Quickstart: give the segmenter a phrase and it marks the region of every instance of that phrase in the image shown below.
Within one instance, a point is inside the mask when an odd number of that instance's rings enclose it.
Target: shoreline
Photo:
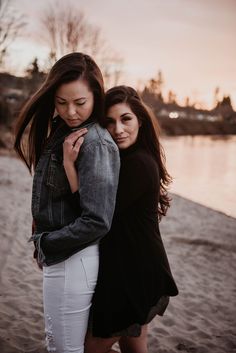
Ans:
[[[225,211],[218,209],[195,200],[191,199],[184,195],[182,195],[177,191],[172,191],[170,186],[169,194],[171,195],[175,195],[181,197],[186,200],[191,201],[200,206],[202,206],[220,213],[226,216],[231,218],[236,219],[236,216],[233,215],[228,213]],[[3,157],[13,158],[19,161],[21,161],[20,160],[15,151],[11,149],[8,149],[0,148],[0,158]],[[179,137],[175,136],[162,136],[162,140],[171,140]],[[218,135],[218,136],[221,141],[223,137],[224,139],[224,135]],[[230,138],[235,138],[235,135],[230,135],[231,136],[226,139]],[[194,138],[196,136],[191,136],[189,135],[188,137]],[[213,137],[212,137],[213,139],[215,138]],[[22,162],[21,162],[22,164],[24,163]],[[179,136],[182,137],[184,136]]]
[[[213,211],[220,214],[221,215],[227,217],[231,219],[236,220],[236,217],[232,216],[233,215],[228,214],[225,212],[218,209],[213,208],[209,206],[203,204],[199,202],[192,200],[191,199],[181,195],[177,192],[172,192],[170,191],[171,198],[172,196],[176,196],[185,200],[189,202],[191,202],[198,206],[203,207],[208,210]],[[167,216],[168,218],[168,213]]]
[[[179,295],[171,299],[170,303],[163,317],[156,316],[149,326],[149,353],[176,353],[180,351],[190,353],[231,353],[236,352],[236,335],[234,329],[236,322],[236,219],[177,195],[171,194],[173,201],[167,216],[163,218],[160,224],[161,232],[173,274],[179,288]],[[6,156],[0,157],[0,196],[2,201],[0,205],[1,252],[0,261],[1,268],[0,323],[0,352],[7,353],[45,353],[44,344],[44,329],[42,307],[42,274],[32,258],[32,244],[27,243],[31,230],[30,202],[32,177],[19,159]]]

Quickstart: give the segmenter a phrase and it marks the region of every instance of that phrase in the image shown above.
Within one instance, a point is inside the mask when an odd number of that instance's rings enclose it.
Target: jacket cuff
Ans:
[[[47,232],[42,232],[44,233],[34,234],[29,238],[28,242],[29,242],[33,241],[36,249],[37,251],[37,262],[42,265],[46,265],[46,257],[42,249],[41,244],[42,238],[48,234]]]

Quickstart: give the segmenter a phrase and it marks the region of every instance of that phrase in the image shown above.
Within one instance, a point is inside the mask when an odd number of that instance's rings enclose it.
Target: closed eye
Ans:
[[[80,102],[76,102],[77,107],[78,106],[81,106],[85,104],[86,102],[87,101],[84,101]]]

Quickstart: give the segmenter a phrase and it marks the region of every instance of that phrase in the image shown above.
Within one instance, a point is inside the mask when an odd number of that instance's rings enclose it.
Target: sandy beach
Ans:
[[[223,214],[180,197],[174,194],[172,206],[166,218],[161,223],[162,236],[170,262],[172,270],[180,291],[179,296],[172,299],[164,317],[156,317],[151,323],[149,329],[149,353],[175,353],[179,352],[198,353],[236,353],[236,220]],[[27,243],[31,230],[30,200],[32,179],[24,166],[19,160],[6,156],[0,156],[0,228],[1,240],[0,269],[1,273],[0,280],[0,353],[21,353],[25,352],[38,353],[44,353],[44,329],[42,309],[42,275],[32,258],[32,244]]]

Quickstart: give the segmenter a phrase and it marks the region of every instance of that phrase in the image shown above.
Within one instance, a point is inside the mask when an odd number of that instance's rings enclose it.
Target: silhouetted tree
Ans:
[[[223,99],[220,104],[221,106],[225,106],[232,110],[233,110],[232,105],[232,104],[230,96],[224,96]]]
[[[25,73],[26,71],[26,76],[28,79],[27,84],[27,88],[24,90],[27,91],[27,95],[31,95],[32,93],[38,89],[38,88],[42,83],[45,77],[45,73],[39,69],[37,56],[30,64],[28,68],[26,68]]]
[[[21,14],[16,11],[11,4],[11,0],[0,0],[0,66],[2,66],[9,50],[9,48],[12,43],[21,33],[23,28],[26,24],[25,20]]]
[[[159,70],[156,77],[150,79],[148,84],[147,87],[150,93],[162,101],[163,101],[162,90],[164,84],[164,80],[163,75],[161,70]]]
[[[171,90],[169,90],[168,95],[168,103],[173,104],[173,103],[176,104],[176,94]]]
[[[190,98],[188,97],[185,98],[185,104],[184,102],[185,107],[189,107],[190,105]]]
[[[26,69],[26,73],[29,78],[31,78],[40,74],[39,66],[38,64],[38,60],[36,56],[28,68]]]
[[[234,112],[232,105],[230,96],[224,96],[222,100],[223,101],[218,102],[217,106],[215,109],[216,112],[222,115],[222,116],[224,120],[229,122],[236,123],[236,112]]]
[[[164,100],[162,94],[162,89],[164,82],[163,76],[161,71],[158,71],[157,76],[153,78],[150,79],[146,85],[141,93],[141,96],[143,100],[157,112],[161,109],[164,103]]]
[[[75,10],[69,3],[62,4],[57,3],[53,5],[49,3],[48,7],[44,11],[41,18],[41,22],[43,29],[43,38],[46,44],[49,45],[50,51],[49,55],[53,65],[53,63],[62,56],[70,52],[81,51],[88,51],[92,54],[97,48],[97,44],[99,41],[102,49],[103,44],[102,41],[100,42],[100,30],[94,26],[91,26],[87,21],[83,12]]]
[[[44,10],[40,19],[42,30],[40,36],[49,48],[49,65],[51,66],[58,59],[62,56],[68,53],[78,51],[85,52],[93,57],[104,70],[104,75],[107,80],[117,82],[121,74],[122,59],[109,48],[106,43],[101,34],[101,30],[87,21],[85,14],[69,2],[62,3],[57,2],[49,4],[45,10]]]
[[[102,68],[105,84],[105,85],[107,89],[113,86],[114,86],[118,85],[119,81],[121,78],[122,74],[123,58],[118,54],[114,54],[112,50],[111,49],[111,54],[107,55],[105,55],[98,60],[99,64]]]
[[[214,106],[215,108],[218,104],[220,100],[219,96],[220,90],[219,86],[218,88],[217,86],[214,91]]]

